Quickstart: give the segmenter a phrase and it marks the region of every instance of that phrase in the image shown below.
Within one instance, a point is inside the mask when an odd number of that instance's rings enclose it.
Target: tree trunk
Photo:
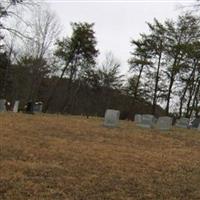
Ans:
[[[182,115],[183,102],[187,91],[192,78],[194,79],[194,77],[196,69],[198,62],[196,64],[194,60],[194,67],[190,75],[188,80],[187,80],[185,88],[183,92],[183,94],[180,99],[180,103],[179,114],[180,118]]]
[[[182,115],[183,102],[188,88],[188,84],[187,83],[184,89],[183,94],[180,99],[180,103],[179,112],[179,117],[183,116]]]
[[[171,96],[173,84],[175,79],[174,80],[174,76],[173,73],[170,79],[170,83],[168,91],[167,99],[167,103],[166,107],[165,111],[166,109],[166,115],[170,114],[169,113],[169,108]]]
[[[192,106],[188,115],[190,117],[191,117],[193,110],[194,112],[195,107],[195,103],[196,103],[198,108],[198,96],[200,91],[200,79],[198,82],[197,80],[197,85],[193,100],[192,105]],[[197,111],[199,109],[197,108],[196,108]],[[195,114],[198,115],[198,113]]]
[[[144,65],[141,65],[141,66],[138,77],[135,89],[134,94],[134,98],[132,103],[133,109],[135,105],[135,103],[136,99],[137,101],[138,90],[140,82],[141,77],[144,67]]]
[[[158,87],[159,79],[160,67],[161,63],[162,53],[160,53],[159,56],[158,64],[157,69],[156,75],[155,86],[154,91],[153,104],[152,109],[152,113],[154,116],[156,112],[157,98]]]

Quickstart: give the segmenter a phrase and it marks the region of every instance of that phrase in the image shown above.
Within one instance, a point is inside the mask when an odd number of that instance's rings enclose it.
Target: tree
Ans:
[[[56,41],[56,38],[60,36],[59,35],[61,31],[60,24],[58,20],[56,15],[49,8],[43,7],[36,7],[38,8],[32,10],[31,15],[30,21],[28,22],[29,26],[28,29],[26,29],[29,34],[29,38],[25,40],[24,39],[24,44],[25,50],[24,54],[30,54],[35,57],[38,58],[42,58],[47,57],[49,53],[51,53],[53,45]]]
[[[169,81],[169,83],[167,95],[166,114],[170,113],[169,112],[170,101],[171,101],[172,90],[177,77],[181,69],[185,53],[184,49],[187,45],[200,38],[200,32],[199,19],[196,17],[189,14],[185,14],[187,15],[181,16],[179,17],[177,22],[175,23],[171,21],[167,21],[165,24],[166,24],[167,32],[167,42],[166,59],[170,64],[167,69],[166,73],[168,77]]]
[[[27,37],[28,39],[28,36],[23,33],[22,32],[15,29],[10,26],[6,25],[4,22],[6,18],[11,17],[17,19],[26,24],[25,20],[22,19],[24,18],[20,16],[15,10],[18,6],[22,10],[29,7],[30,6],[36,5],[37,4],[33,1],[35,0],[5,0],[2,2],[0,2],[0,36],[3,37],[1,32],[3,31],[7,31],[12,33],[20,37]]]
[[[122,81],[123,75],[120,75],[120,64],[111,52],[109,52],[108,54],[107,52],[105,59],[102,64],[100,68],[99,67],[98,72],[100,79],[100,85],[105,88],[120,89],[122,86]]]
[[[163,82],[162,74],[163,76],[162,69],[164,64],[164,54],[165,50],[166,40],[165,33],[166,35],[166,29],[164,25],[158,21],[159,20],[154,19],[154,24],[148,23],[149,28],[151,33],[146,36],[146,47],[151,57],[153,69],[154,70],[149,73],[150,77],[148,77],[153,79],[153,89],[152,87],[153,92],[152,97],[153,95],[152,106],[152,114],[156,114],[156,108],[159,98],[163,96],[163,88],[164,88],[160,82]]]
[[[59,80],[63,80],[61,79],[66,75],[67,75],[68,81],[67,91],[68,95],[66,96],[63,104],[61,107],[61,111],[63,112],[67,112],[70,108],[70,96],[74,96],[71,94],[72,90],[72,84],[74,80],[79,79],[84,72],[85,71],[90,69],[95,66],[96,61],[95,60],[98,54],[98,50],[96,48],[97,40],[96,42],[95,34],[93,28],[94,24],[90,24],[85,22],[86,23],[73,23],[71,24],[72,28],[72,36],[70,37],[63,38],[62,40],[58,40],[56,44],[57,48],[56,47],[55,55],[63,62],[64,66],[61,73]],[[49,97],[47,102],[46,109],[47,110],[50,102],[52,99],[58,85],[59,81],[57,81]]]
[[[108,54],[107,52],[105,59],[100,67],[97,72],[97,73],[99,77],[99,84],[101,88],[102,100],[103,101],[105,102],[105,109],[110,107],[111,97],[112,99],[111,91],[118,91],[122,88],[123,82],[122,77],[123,79],[123,75],[120,74],[120,64],[111,52],[109,52]]]
[[[10,62],[9,56],[4,52],[5,53],[0,53],[0,98],[6,98],[6,94],[7,90],[9,87],[10,86],[9,83],[9,67],[11,63]]]
[[[191,112],[196,109],[198,106],[196,95],[197,97],[199,93],[198,80],[199,53],[200,27],[199,18],[187,13],[179,17],[177,21],[172,21],[168,20],[163,23],[161,23],[155,19],[153,23],[148,23],[150,31],[148,34],[141,34],[141,39],[133,43],[137,46],[132,53],[132,57],[129,61],[131,68],[134,73],[128,82],[128,88],[132,90],[131,95],[136,99],[144,99],[152,104],[152,113],[156,115],[156,109],[159,102],[162,106],[166,103],[165,111],[168,116],[172,103],[176,103],[178,98],[180,98],[179,114],[182,115],[184,110],[186,116],[191,116]]]
[[[131,44],[135,47],[134,51],[131,54],[132,57],[129,60],[130,69],[129,71],[134,73],[134,75],[130,81],[128,82],[134,84],[130,87],[133,89],[132,95],[133,93],[133,108],[135,105],[136,100],[141,97],[142,90],[143,90],[141,86],[142,86],[142,81],[143,77],[142,76],[144,72],[145,74],[147,70],[148,72],[150,67],[151,69],[151,56],[148,51],[146,43],[146,37],[145,35],[141,35],[141,39],[136,41],[137,40],[132,40]]]
[[[200,58],[199,54],[200,48],[200,42],[196,42],[191,44],[187,45],[187,48],[185,48],[186,54],[184,61],[185,60],[181,68],[179,76],[180,88],[179,93],[180,99],[179,116],[182,116],[184,109],[185,111],[185,116],[190,117],[192,113],[195,108],[195,103],[190,104],[192,103],[190,102],[194,102],[196,94],[195,94],[198,89],[199,66]]]

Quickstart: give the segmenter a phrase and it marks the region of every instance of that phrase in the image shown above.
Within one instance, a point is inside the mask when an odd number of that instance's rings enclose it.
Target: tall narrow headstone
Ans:
[[[6,110],[6,100],[4,99],[0,99],[0,112],[5,112]]]
[[[177,120],[176,127],[181,128],[188,128],[189,126],[190,119],[188,118],[182,118],[184,117],[180,118],[181,119]]]
[[[200,131],[200,125],[199,123],[198,131]]]
[[[143,128],[153,128],[156,122],[156,118],[152,115],[148,114],[144,114],[143,116],[142,114],[142,118],[141,123],[140,123],[137,125]]]
[[[136,124],[137,124],[141,123],[142,119],[142,115],[138,114],[136,114],[134,120]]]
[[[119,123],[120,111],[116,110],[108,109],[107,111],[106,109],[104,120],[104,126],[109,127],[117,127]]]
[[[163,117],[159,117],[158,121],[156,123],[155,128],[161,130],[170,130],[172,127],[172,118],[170,117],[165,116]]]
[[[17,102],[16,100],[13,108],[13,112],[16,113],[18,112],[19,108],[19,101],[17,99]]]

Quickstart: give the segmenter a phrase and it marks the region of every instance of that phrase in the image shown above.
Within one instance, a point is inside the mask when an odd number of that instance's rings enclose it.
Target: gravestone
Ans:
[[[200,125],[199,123],[198,131],[200,131]]]
[[[142,119],[142,115],[138,114],[136,114],[134,120],[136,124],[141,123]]]
[[[16,100],[13,108],[13,112],[16,113],[18,112],[19,108],[19,101],[17,99],[17,102]]]
[[[109,127],[117,127],[119,123],[120,111],[116,110],[108,109],[107,111],[106,109],[104,120],[104,126]]]
[[[26,113],[31,114],[33,114],[34,108],[34,102],[31,101],[27,103],[26,108]]]
[[[180,118],[178,121],[177,119],[176,126],[176,127],[181,128],[188,128],[189,126],[190,119],[189,118],[185,118],[184,117]]]
[[[139,127],[146,128],[153,128],[156,122],[156,119],[153,115],[147,114],[143,115],[142,114],[142,118],[141,123],[138,124]]]
[[[200,118],[198,118],[194,119],[191,123],[191,128],[198,128],[198,127],[200,124]]]
[[[0,112],[5,112],[6,110],[6,100],[4,99],[0,99]]]
[[[34,104],[33,111],[35,113],[41,113],[43,109],[43,103],[41,102],[37,102]]]
[[[163,117],[159,117],[159,118],[155,126],[156,129],[163,130],[170,130],[172,127],[172,118],[170,117],[165,116]]]

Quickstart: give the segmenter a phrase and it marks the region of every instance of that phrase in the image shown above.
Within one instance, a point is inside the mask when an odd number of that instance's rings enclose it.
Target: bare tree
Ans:
[[[25,19],[24,21],[22,14],[24,10],[30,10],[34,7],[32,6],[38,6],[38,5],[35,0],[4,0],[0,2],[0,32],[9,32],[14,34],[21,38],[25,37],[28,38],[28,35],[27,35],[20,31],[12,27],[9,22],[10,22],[10,19],[13,19],[21,22],[27,25],[27,23]],[[4,34],[0,33],[1,37]]]
[[[42,85],[44,78],[50,75],[55,65],[54,64],[53,46],[60,33],[61,27],[60,29],[60,24],[55,14],[49,9],[44,5],[43,7],[33,7],[36,9],[32,9],[31,13],[29,12],[26,19],[28,26],[26,26],[18,20],[16,22],[19,28],[21,28],[16,31],[22,31],[29,35],[29,38],[23,38],[22,40],[18,38],[15,40],[14,44],[18,46],[13,48],[17,50],[12,51],[12,52],[16,59],[18,68],[21,68],[21,76],[28,76],[27,85],[23,87],[27,87],[26,94],[27,100],[32,100],[34,101],[38,99],[38,95]],[[13,46],[9,43],[8,43],[8,48]]]
[[[111,104],[111,99],[109,93],[114,90],[119,90],[122,88],[123,82],[123,75],[120,74],[120,65],[119,61],[114,57],[114,55],[110,52],[106,54],[105,59],[99,69],[98,68],[99,83],[102,89],[102,101],[104,101],[107,108],[109,108]]]
[[[33,19],[33,21],[30,25],[28,30],[31,39],[27,39],[25,42],[25,53],[29,54],[31,53],[33,57],[41,58],[46,57],[48,53],[52,50],[52,47],[59,35],[61,31],[60,24],[56,16],[52,11],[47,8],[40,8],[34,10],[31,15],[31,19]]]

